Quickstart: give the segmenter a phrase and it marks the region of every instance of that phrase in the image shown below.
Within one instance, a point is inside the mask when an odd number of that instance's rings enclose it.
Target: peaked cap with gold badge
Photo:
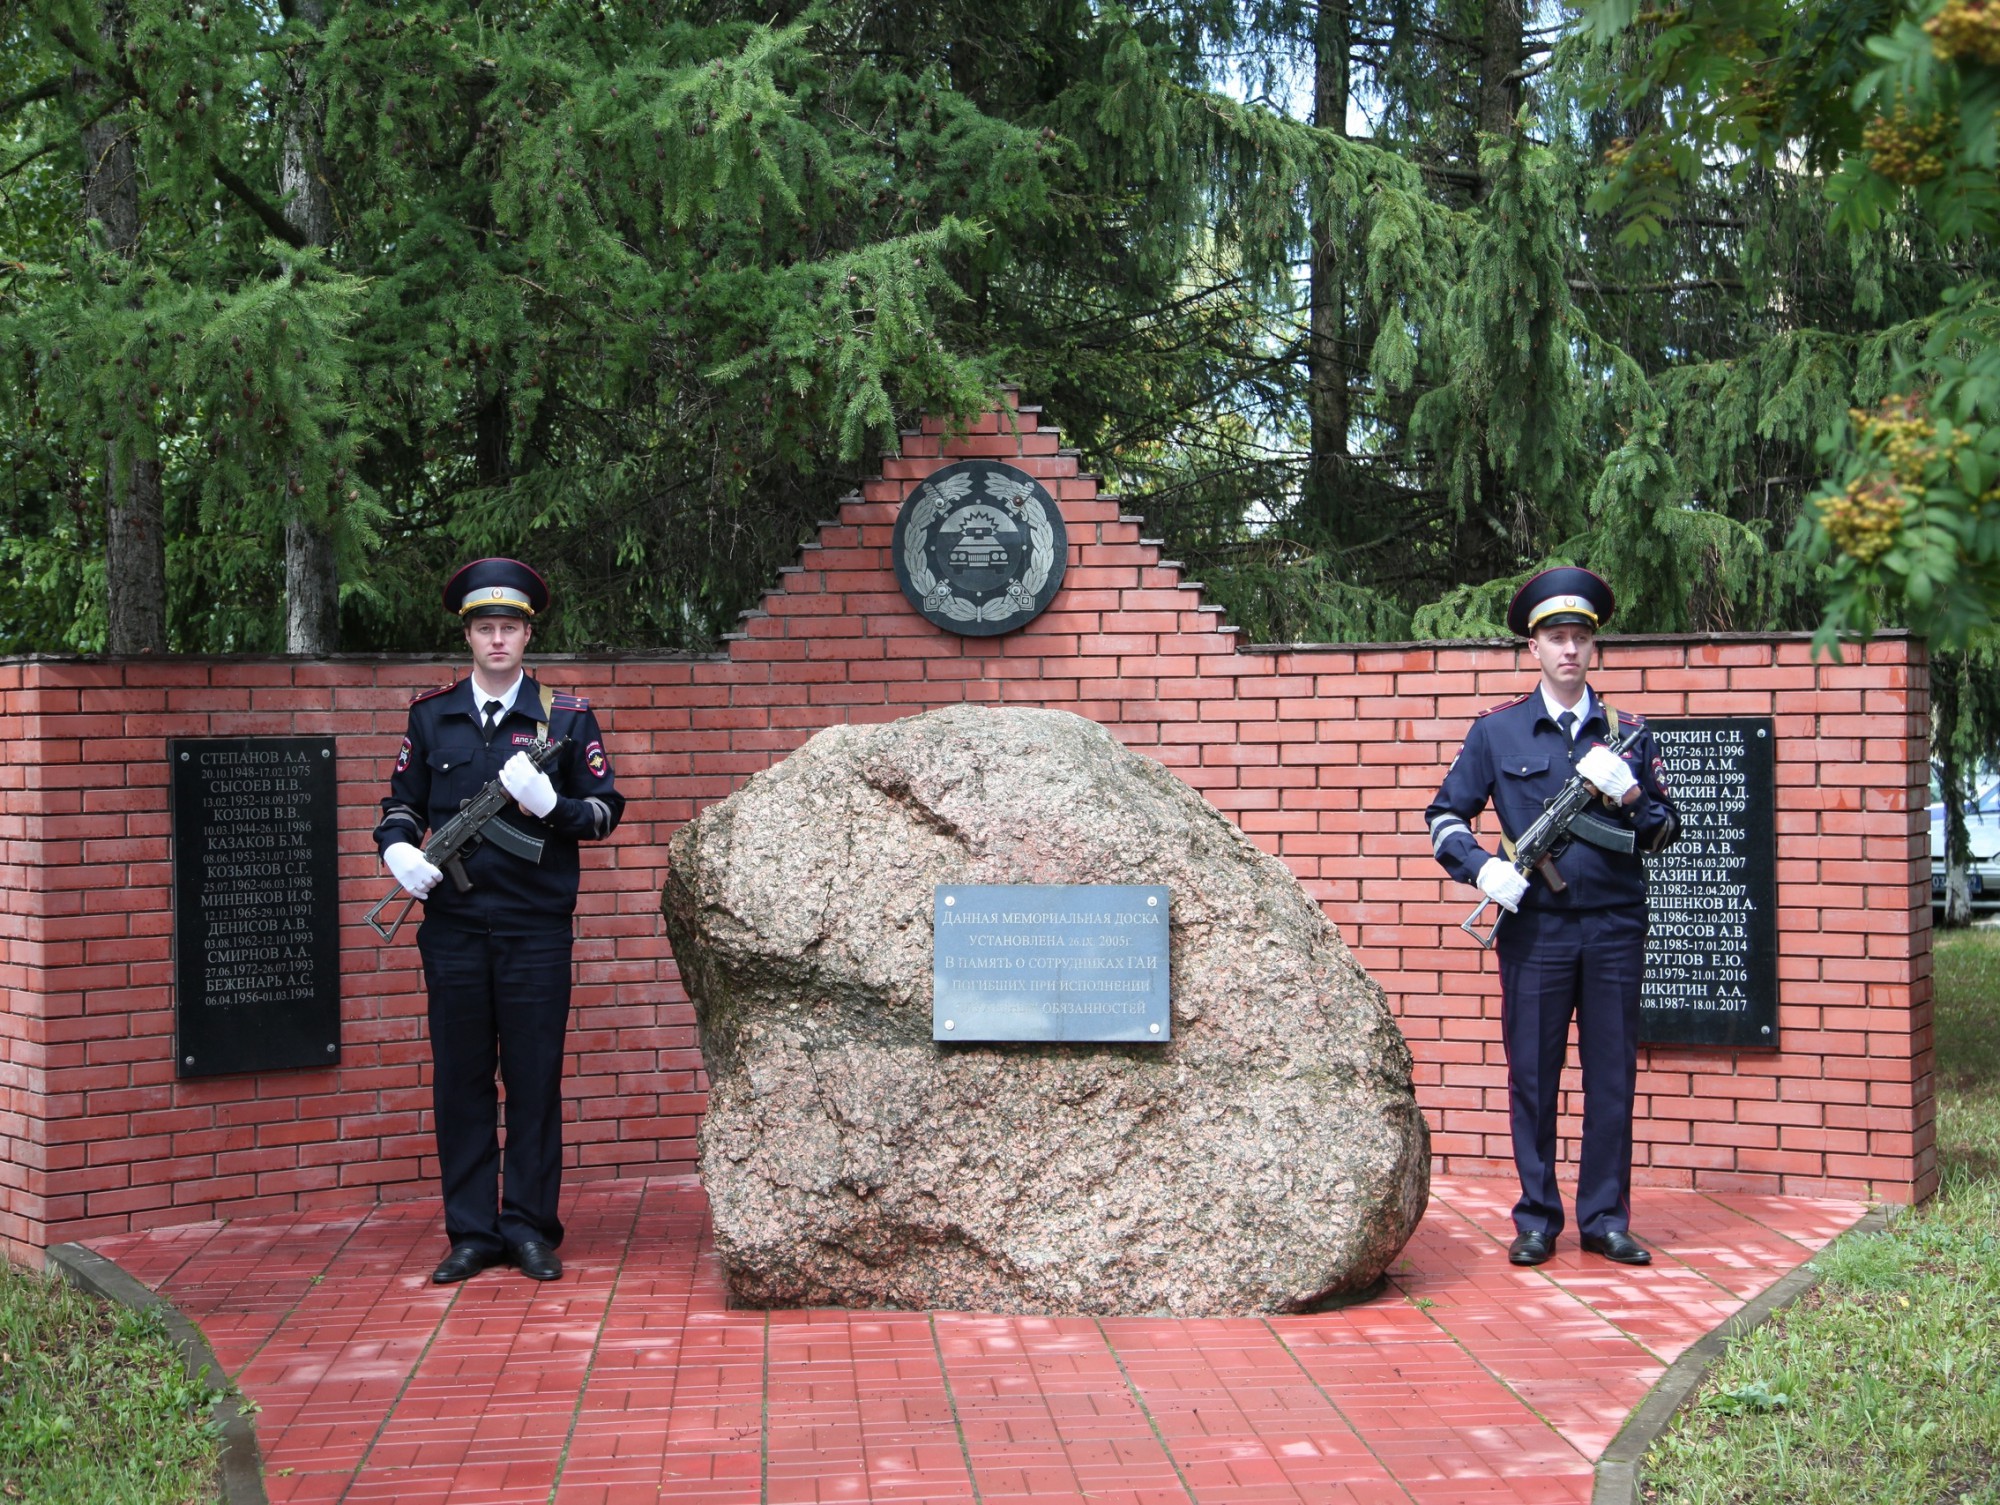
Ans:
[[[1530,637],[1537,628],[1579,623],[1600,631],[1614,611],[1615,599],[1609,584],[1587,568],[1564,566],[1544,570],[1527,581],[1517,592],[1506,615],[1509,630],[1522,637]]]
[[[443,600],[446,611],[468,621],[478,616],[507,615],[532,620],[548,609],[549,595],[547,584],[537,572],[519,561],[506,558],[485,558],[468,563],[453,575],[443,589]]]

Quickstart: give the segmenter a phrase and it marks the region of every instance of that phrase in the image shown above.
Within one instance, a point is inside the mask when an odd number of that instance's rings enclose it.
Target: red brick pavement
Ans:
[[[1426,1217],[1379,1300],[1310,1318],[1014,1317],[945,1312],[731,1311],[695,1179],[586,1182],[571,1189],[563,1282],[538,1286],[500,1269],[450,1289],[427,1283],[443,1244],[431,1202],[205,1224],[97,1239],[91,1245],[193,1318],[252,1401],[271,1501],[595,1505],[851,1502],[1088,1502],[1092,1505],[1588,1501],[1594,1461],[1671,1360],[1863,1214],[1857,1202],[1644,1189],[1634,1219],[1660,1259],[1636,1272],[1578,1253],[1572,1239],[1539,1271],[1507,1265],[1509,1183],[1440,1176]]]

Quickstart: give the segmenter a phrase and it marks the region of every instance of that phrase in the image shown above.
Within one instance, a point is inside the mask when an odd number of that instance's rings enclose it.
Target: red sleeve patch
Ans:
[[[592,775],[600,779],[605,778],[609,771],[608,760],[600,741],[593,740],[585,750],[585,763]]]
[[[394,770],[399,773],[407,770],[409,766],[413,748],[409,737],[405,736],[402,740],[401,746]]]
[[[1668,792],[1670,788],[1663,759],[1657,755],[1653,760],[1651,766],[1653,776],[1656,786],[1663,792]]]

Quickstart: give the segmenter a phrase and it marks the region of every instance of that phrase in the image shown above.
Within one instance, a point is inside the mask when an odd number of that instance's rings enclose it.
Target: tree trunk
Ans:
[[[1965,659],[1961,653],[1939,652],[1932,657],[1932,765],[1938,780],[1944,812],[1945,858],[1945,890],[1942,923],[1948,929],[1969,925],[1971,914],[1968,873],[1969,841],[1964,816],[1965,773],[1958,755]]]
[[[339,629],[338,571],[331,519],[317,519],[302,513],[291,518],[286,527],[286,649],[290,653],[322,657],[337,650]],[[284,215],[310,246],[329,247],[334,237],[334,217],[323,170],[321,122],[308,92],[302,68],[295,65],[291,78],[292,92],[286,114],[280,173]],[[293,0],[286,15],[317,31],[323,30],[325,17],[320,0]]]
[[[1334,546],[1352,544],[1358,531],[1354,503],[1346,485],[1351,409],[1344,346],[1346,332],[1345,255],[1348,230],[1345,215],[1323,197],[1312,229],[1308,380],[1311,433],[1306,493],[1307,511]],[[1346,0],[1322,0],[1314,23],[1315,73],[1314,122],[1320,130],[1345,134],[1350,88],[1350,15]]]
[[[130,409],[117,413],[103,460],[106,501],[107,651],[113,654],[164,653],[167,647],[163,501],[157,443],[149,410],[135,423]],[[120,109],[83,131],[83,217],[100,225],[104,249],[130,261],[137,253],[140,231],[139,187],[133,142],[137,118]],[[121,5],[106,8],[100,22],[100,38],[114,51],[122,50],[126,19]],[[113,86],[80,68],[73,77],[77,95],[87,103]]]
[[[1487,0],[1481,52],[1478,109],[1478,130],[1485,136],[1511,138],[1516,134],[1516,117],[1521,104],[1521,81],[1518,76],[1523,60],[1523,14],[1521,0]],[[1490,188],[1483,176],[1477,195],[1483,200]]]
[[[474,454],[477,483],[484,488],[504,485],[511,478],[512,468],[510,457],[511,441],[508,426],[511,407],[506,390],[502,388],[488,396],[476,411]]]

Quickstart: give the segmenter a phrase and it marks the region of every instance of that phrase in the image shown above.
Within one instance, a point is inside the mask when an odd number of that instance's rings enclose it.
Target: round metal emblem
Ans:
[[[975,636],[997,635],[1022,627],[1047,608],[1061,586],[1067,563],[1067,533],[1055,500],[1039,482],[1020,469],[994,460],[957,462],[934,473],[915,489],[898,514],[894,535],[895,568],[901,590],[926,620],[950,632]]]

